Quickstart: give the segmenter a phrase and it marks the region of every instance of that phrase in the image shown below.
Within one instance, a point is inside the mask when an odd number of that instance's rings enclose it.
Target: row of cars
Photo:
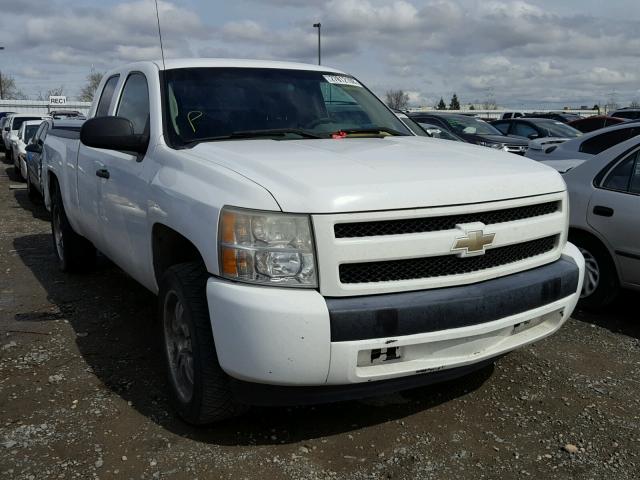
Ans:
[[[6,160],[14,165],[16,175],[21,179],[25,180],[30,197],[35,198],[41,194],[42,190],[40,178],[41,167],[39,159],[47,132],[55,123],[58,128],[64,127],[65,123],[80,125],[85,118],[82,113],[74,110],[57,110],[45,115],[40,115],[27,113],[5,112],[0,112],[0,130],[2,134],[2,140],[0,144],[0,150],[4,150]]]

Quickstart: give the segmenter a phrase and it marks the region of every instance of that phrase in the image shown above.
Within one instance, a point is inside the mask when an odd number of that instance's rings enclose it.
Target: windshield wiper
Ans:
[[[380,127],[376,126],[371,128],[353,129],[341,129],[338,131],[333,133],[332,135],[339,135],[341,131],[347,134],[370,134],[374,135],[383,136],[381,134],[385,133],[396,136],[406,136],[408,135],[397,130],[386,127]]]
[[[215,141],[233,139],[251,138],[270,137],[276,136],[281,137],[290,134],[298,135],[303,138],[308,138],[319,139],[324,137],[302,129],[292,128],[282,128],[280,129],[273,129],[251,130],[235,131],[229,134],[216,136],[197,138],[184,144],[188,147],[193,146],[202,142]]]

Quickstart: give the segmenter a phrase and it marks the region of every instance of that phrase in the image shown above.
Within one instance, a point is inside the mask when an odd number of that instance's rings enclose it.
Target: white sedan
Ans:
[[[616,145],[588,159],[572,159],[543,162],[562,173],[570,194],[570,225],[569,240],[580,248],[585,258],[586,270],[581,299],[582,306],[594,308],[601,307],[613,301],[621,287],[640,291],[640,136]]]
[[[26,156],[26,146],[34,136],[43,120],[29,120],[22,123],[19,129],[16,137],[11,140],[12,157],[16,173],[22,178],[26,178],[27,173]]]

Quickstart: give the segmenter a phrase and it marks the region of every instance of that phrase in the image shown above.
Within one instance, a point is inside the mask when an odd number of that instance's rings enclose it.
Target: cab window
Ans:
[[[108,115],[109,111],[109,107],[114,94],[117,83],[119,79],[119,75],[114,75],[108,79],[104,87],[97,107],[95,116],[99,117]]]
[[[145,130],[148,121],[150,109],[149,108],[149,97],[147,81],[145,76],[142,73],[136,72],[129,75],[124,86],[119,105],[116,114],[131,121],[135,134],[142,134]]]

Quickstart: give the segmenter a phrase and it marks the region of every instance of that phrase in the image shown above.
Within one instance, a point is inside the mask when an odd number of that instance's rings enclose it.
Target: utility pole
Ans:
[[[318,65],[321,65],[321,23],[316,23],[312,25],[314,26],[313,27],[318,29]]]

